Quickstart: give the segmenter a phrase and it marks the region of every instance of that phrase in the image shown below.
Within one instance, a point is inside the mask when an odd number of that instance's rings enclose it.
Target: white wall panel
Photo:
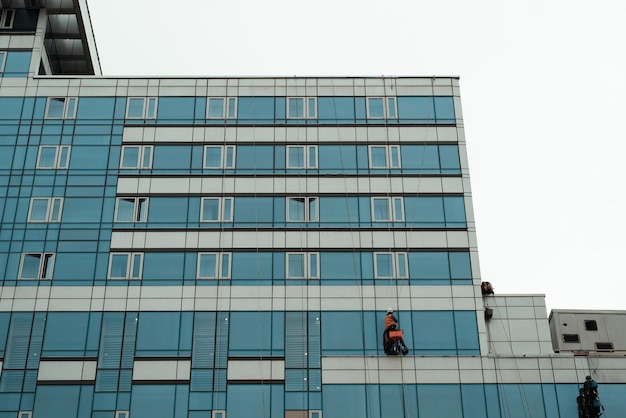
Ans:
[[[189,360],[137,360],[134,362],[133,373],[133,380],[138,381],[157,381],[161,380],[174,381],[180,380],[185,381],[190,379],[190,371],[191,365]]]
[[[39,381],[94,381],[96,377],[96,361],[65,361],[41,360],[37,379]]]

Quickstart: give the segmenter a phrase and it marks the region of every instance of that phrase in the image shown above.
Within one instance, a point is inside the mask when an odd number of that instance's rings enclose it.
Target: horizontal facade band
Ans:
[[[585,381],[585,376],[594,370],[594,379],[603,383],[623,383],[626,364],[622,358],[561,356],[556,354],[542,356],[514,357],[493,357],[487,356],[465,357],[426,357],[418,356],[396,357],[322,357],[322,384],[328,384],[405,384],[579,384]]]
[[[227,380],[236,382],[253,381],[284,381],[285,377],[285,360],[234,360],[228,359],[228,365]]]
[[[446,248],[475,248],[475,239],[470,239],[470,232],[466,231],[322,231],[277,231],[204,231],[158,232],[145,231],[123,232],[113,231],[111,241],[111,250],[194,249],[217,249],[221,251],[248,248],[295,249],[308,250],[330,248],[362,251],[367,249]]]
[[[383,311],[390,307],[400,311],[423,310],[482,310],[482,300],[478,284],[471,286],[297,286],[106,286],[5,286],[0,289],[0,312],[60,312],[73,311],[77,312],[102,311],[116,312],[135,311]]]
[[[39,366],[39,370],[37,378],[39,382],[64,382],[62,383],[74,382],[95,381],[97,361],[83,361],[83,359],[71,361],[47,360],[41,359]]]
[[[182,360],[177,359],[173,360],[135,360],[134,363],[132,378],[133,382],[140,381],[189,381],[191,377],[191,360]]]
[[[362,126],[310,126],[306,127],[290,126],[224,126],[217,125],[208,127],[202,126],[195,127],[187,126],[155,126],[145,127],[125,126],[123,133],[122,143],[153,143],[157,142],[180,143],[236,143],[240,141],[257,143],[261,142],[274,143],[327,143],[332,142],[344,144],[351,143],[391,143],[444,142],[457,143],[462,136],[461,129],[454,126],[406,126],[400,125]]]
[[[187,176],[176,177],[162,176],[146,177],[142,176],[128,177],[121,176],[118,180],[117,195],[149,195],[153,194],[174,195],[183,193],[187,195],[196,194],[200,195],[217,194],[257,195],[258,193],[291,195],[324,194],[350,195],[361,194],[373,195],[378,194],[401,194],[405,195],[440,194],[457,194],[470,193],[469,181],[460,177],[413,177],[323,176],[295,176],[229,177],[218,176],[214,177],[200,176],[195,177]]]

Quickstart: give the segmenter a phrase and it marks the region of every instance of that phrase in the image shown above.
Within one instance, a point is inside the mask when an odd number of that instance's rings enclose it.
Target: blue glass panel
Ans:
[[[7,54],[6,61],[4,69],[4,77],[24,77],[28,76],[32,52],[28,51],[9,51]]]
[[[377,410],[377,407],[369,408],[366,400],[369,396],[366,397],[366,385],[345,385],[324,385],[323,394],[323,418],[359,418],[371,416],[371,409]]]
[[[272,252],[262,252],[250,253],[239,252],[233,253],[232,266],[232,280],[236,281],[245,280],[250,282],[250,284],[260,284],[259,281],[261,280],[270,282],[263,282],[263,284],[271,284],[272,274]]]
[[[322,340],[322,345],[323,355],[363,355],[363,320],[360,312],[327,312],[321,312]]]
[[[546,413],[546,417],[557,417],[560,415],[558,405],[556,393],[556,389],[554,384],[541,384],[542,389],[544,405]]]
[[[0,120],[16,119],[20,119],[20,117],[24,100],[23,98],[5,97],[0,97]]]
[[[320,222],[324,224],[338,224],[337,227],[359,222],[359,203],[356,198],[338,197],[320,197],[319,202]]]
[[[471,279],[472,277],[471,271],[470,256],[469,252],[449,252],[450,266],[450,273],[452,279]]]
[[[379,386],[380,390],[380,407],[382,412],[381,416],[386,417],[416,417],[417,415],[416,404],[410,405],[405,400],[404,391],[410,391],[411,386],[405,387],[401,385],[394,385],[384,384]],[[407,411],[410,407],[411,412]]]
[[[384,105],[383,98],[368,98],[368,114],[369,118],[385,118]]]
[[[174,417],[176,393],[176,385],[133,385],[132,390],[130,417],[135,418]]]
[[[556,384],[555,386],[558,403],[558,408],[560,413],[559,417],[579,417],[576,399],[579,395],[579,386],[575,384]],[[602,398],[602,401],[606,409],[607,405],[614,407],[611,403],[615,402],[619,409],[614,410],[625,410],[626,406],[626,397],[623,396],[625,385],[609,385],[613,387],[622,393],[614,397],[612,396],[611,389],[604,384],[600,390]],[[607,391],[604,389],[610,389]]]
[[[271,355],[272,341],[272,312],[231,312],[229,322],[230,322],[229,345],[230,346],[229,353],[232,356],[252,356]]]
[[[75,385],[39,385],[36,392],[35,403],[33,411],[33,415],[42,418],[64,418],[77,416],[80,400],[81,386]]]
[[[455,121],[454,103],[453,98],[449,96],[445,97],[441,96],[436,96],[438,97],[434,97],[435,111],[436,115],[437,123],[454,123]]]
[[[353,123],[355,119],[354,97],[318,97],[318,119],[320,123]]]
[[[178,356],[179,342],[180,312],[141,312],[139,315],[136,346],[136,356]]]
[[[348,173],[353,172],[357,169],[356,160],[356,146],[350,145],[343,145],[339,146],[335,145],[321,145],[318,147],[319,159],[319,167],[320,171]]]
[[[253,121],[270,123],[274,123],[274,97],[239,97],[238,102],[238,112],[237,114],[239,122],[253,122]]]
[[[54,269],[54,280],[82,280],[93,281],[96,262],[96,254],[82,252],[80,253],[57,253]],[[82,241],[80,245],[85,245]]]
[[[154,150],[153,170],[177,170],[180,172],[188,173],[191,163],[191,146],[157,146]]]
[[[413,332],[414,346],[413,351],[417,354],[441,354],[443,350],[452,353],[456,352],[456,345],[455,330],[453,312],[449,311],[417,311],[412,312]]]
[[[398,111],[398,115],[400,122],[407,123],[426,123],[435,121],[435,111],[433,97],[429,96],[401,96],[397,98]]]
[[[447,196],[443,198],[445,214],[446,226],[451,227],[465,227],[466,223],[466,216],[465,211],[464,198],[459,196]]]
[[[407,223],[413,223],[417,226],[424,227],[442,227],[445,225],[444,220],[444,210],[443,199],[440,197],[405,197],[404,201],[405,205],[405,215]]]
[[[510,415],[511,411],[514,411],[521,416],[530,416],[540,418],[546,418],[544,407],[543,395],[540,384],[503,384],[499,386],[499,396],[501,404],[501,410],[506,411],[505,416]],[[575,404],[575,396],[571,401]]]
[[[63,213],[63,222],[100,222],[103,203],[103,198],[75,198],[69,197],[64,200]]]
[[[409,252],[410,278],[413,279],[447,280],[450,279],[448,256],[448,252]]]
[[[247,224],[251,224],[264,223],[271,224],[273,220],[273,215],[272,211],[273,205],[273,198],[269,197],[237,197],[237,207],[234,213],[234,222],[244,226]]]
[[[195,102],[195,97],[160,97],[158,103],[158,122],[178,122],[190,123],[194,120]]]
[[[188,206],[190,200],[186,197],[151,197],[149,203],[148,218],[148,222],[152,224],[161,224],[153,226],[164,226],[175,225],[187,222]]]
[[[403,145],[401,148],[403,170],[410,172],[414,172],[416,171],[422,173],[439,173],[439,160],[438,147],[434,145]]]
[[[227,411],[227,418],[271,417],[280,417],[284,416],[283,405],[280,399],[283,395],[282,387],[278,385],[228,385],[227,403],[226,407]],[[280,406],[280,412],[276,410]]]
[[[115,98],[108,98],[100,97],[98,98],[80,97],[76,118],[77,120],[84,119],[105,120],[110,121],[113,117],[115,102]]]
[[[144,113],[143,112],[144,110],[145,98],[130,98],[128,101],[128,109],[127,114],[129,118],[142,118]]]
[[[458,149],[457,145],[441,145],[439,148],[442,173],[456,173],[460,172],[460,163]]]
[[[417,385],[419,416],[434,418],[461,417],[464,416],[461,401],[461,395],[459,385],[437,384],[430,385]]]
[[[211,118],[224,119],[225,103],[225,98],[209,98],[208,100],[209,104],[208,109],[208,117]]]
[[[7,312],[1,312],[0,315],[0,358],[4,358],[5,347],[5,343],[7,340],[9,325],[11,314]]]
[[[101,169],[103,170],[107,168],[108,157],[109,153],[109,147],[101,146],[74,146],[72,149],[70,161],[70,169],[83,169],[94,170]]]
[[[361,275],[360,266],[360,260],[359,253],[353,252],[326,252],[321,255],[321,280],[351,280],[353,284],[361,284],[353,282],[356,280],[360,280]]]
[[[477,325],[476,312],[474,311],[454,311],[454,317],[457,341],[457,346],[459,350],[478,350],[479,346]]]
[[[176,253],[168,252],[161,252],[157,253],[144,253],[143,276],[143,280],[182,280],[183,275],[185,254],[181,252]]]
[[[245,170],[250,170],[250,172],[259,171],[272,171],[274,166],[273,158],[274,150],[273,146],[237,146],[236,159],[237,172],[248,172]]]
[[[89,319],[89,313],[85,313],[73,312],[69,313],[65,312],[50,312],[47,317],[43,351],[43,356],[56,356],[83,355],[86,347]]]

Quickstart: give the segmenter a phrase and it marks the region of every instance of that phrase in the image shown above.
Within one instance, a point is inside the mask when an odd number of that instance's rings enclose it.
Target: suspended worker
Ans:
[[[385,320],[385,329],[383,335],[383,345],[385,353],[389,352],[390,347],[393,342],[389,335],[389,331],[398,329],[398,319],[394,316],[392,308],[388,308]],[[402,348],[402,354],[404,355],[408,354],[409,350],[401,336],[398,341],[399,344]]]
[[[494,293],[494,289],[491,283],[487,281],[485,281],[481,283],[481,291],[483,296],[489,295],[493,295]]]
[[[601,416],[604,409],[600,401],[598,393],[598,383],[590,376],[586,376],[585,381],[582,388],[579,390],[580,394],[577,398],[579,417],[584,418],[597,418]]]

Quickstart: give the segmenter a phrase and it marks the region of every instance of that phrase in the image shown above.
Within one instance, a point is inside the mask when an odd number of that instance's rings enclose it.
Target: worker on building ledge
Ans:
[[[485,281],[481,283],[481,291],[483,296],[492,295],[494,295],[494,289],[490,282],[486,281]]]
[[[386,354],[398,354],[393,350],[394,344],[398,344],[398,347],[401,347],[401,353],[404,355],[408,354],[409,350],[404,341],[400,333],[400,338],[390,338],[390,331],[398,330],[398,319],[394,316],[392,308],[388,308],[385,320],[385,329],[383,335],[383,347]]]
[[[604,409],[600,401],[597,382],[590,376],[586,376],[585,382],[583,384],[583,388],[579,389],[579,395],[577,398],[578,410],[579,418],[597,418],[601,416]]]

